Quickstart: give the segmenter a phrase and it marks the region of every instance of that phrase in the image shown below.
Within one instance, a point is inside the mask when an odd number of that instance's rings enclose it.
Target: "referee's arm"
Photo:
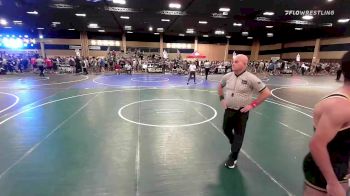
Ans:
[[[227,105],[224,99],[224,94],[223,89],[226,83],[225,80],[223,80],[219,83],[218,88],[218,93],[220,100],[220,102],[223,108],[226,109],[227,107]]]
[[[259,94],[257,98],[258,99],[256,99],[250,104],[246,106],[242,109],[241,108],[241,112],[243,112],[244,113],[249,111],[256,107],[266,100],[268,98],[271,96],[271,92],[269,88],[265,86],[260,92],[259,90]]]

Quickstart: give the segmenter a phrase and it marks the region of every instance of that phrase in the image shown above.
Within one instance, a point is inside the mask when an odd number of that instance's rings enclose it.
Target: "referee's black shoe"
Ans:
[[[237,164],[237,160],[230,158],[226,161],[225,166],[226,167],[230,169],[234,169],[235,168]]]

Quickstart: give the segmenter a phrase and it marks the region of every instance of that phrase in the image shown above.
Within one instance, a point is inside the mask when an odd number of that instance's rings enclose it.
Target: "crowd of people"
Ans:
[[[339,63],[318,63],[302,62],[292,61],[278,60],[274,61],[270,60],[272,61],[253,61],[249,63],[249,69],[255,73],[260,73],[267,72],[271,75],[290,74],[313,75],[332,75],[336,74],[339,69],[340,71],[340,67],[341,67]]]
[[[45,72],[66,73],[87,74],[91,73],[96,74],[107,72],[114,72],[118,74],[126,73],[131,74],[135,72],[147,72],[150,64],[161,69],[162,73],[169,72],[175,74],[188,74],[191,63],[196,66],[196,72],[202,74],[223,74],[231,71],[231,61],[212,61],[204,60],[164,59],[158,54],[145,54],[137,51],[125,53],[117,51],[111,51],[104,57],[79,57],[81,56],[43,58],[38,53],[11,55],[3,55],[0,58],[0,74],[4,74],[18,72],[28,72],[33,71],[39,73],[40,68],[36,59],[43,59],[43,66]],[[247,68],[254,73],[268,73],[271,75],[290,74],[313,75],[327,74],[334,75],[340,68],[340,63],[316,63],[289,61],[280,60],[274,61],[250,61]],[[39,60],[40,65],[42,60]]]

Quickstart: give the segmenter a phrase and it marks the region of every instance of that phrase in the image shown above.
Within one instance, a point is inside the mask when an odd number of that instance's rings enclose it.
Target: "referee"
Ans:
[[[246,70],[248,62],[248,57],[241,54],[236,56],[232,68],[233,72],[226,74],[222,79],[218,87],[218,93],[220,97],[220,101],[222,106],[225,110],[223,124],[223,130],[231,145],[231,153],[225,165],[228,168],[233,169],[236,165],[239,152],[243,142],[246,125],[249,115],[249,111],[256,107],[269,97],[271,93],[264,83],[256,76]],[[255,92],[259,92],[259,96],[254,101],[252,97]]]

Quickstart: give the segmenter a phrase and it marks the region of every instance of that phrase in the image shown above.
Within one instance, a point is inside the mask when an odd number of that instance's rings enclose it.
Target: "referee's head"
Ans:
[[[342,64],[341,66],[344,77],[344,81],[348,83],[350,83],[350,52],[348,52],[343,56],[342,60]]]
[[[234,62],[232,66],[232,70],[237,74],[238,73],[244,72],[242,71],[246,70],[248,62],[248,57],[246,55],[240,54],[235,57]]]

